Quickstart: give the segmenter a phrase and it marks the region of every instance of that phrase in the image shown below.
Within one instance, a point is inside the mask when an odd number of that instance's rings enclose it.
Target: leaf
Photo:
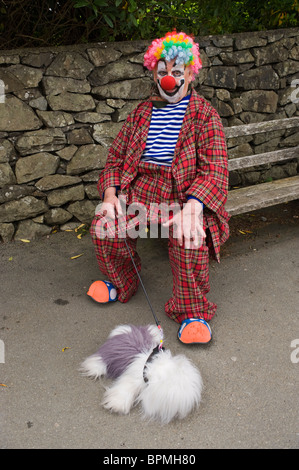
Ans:
[[[3,387],[7,387],[7,385],[1,383],[0,386]]]
[[[241,234],[246,235],[246,233],[244,231],[240,230],[238,230]]]
[[[82,256],[84,253],[80,253],[82,254],[76,255],[70,258],[71,260],[76,259]]]
[[[65,350],[70,349],[72,348],[69,347],[64,347],[63,349],[62,347],[62,352],[65,352]]]
[[[78,1],[74,6],[74,8],[78,8],[88,6],[89,4],[89,2],[85,0],[81,0],[83,1]]]
[[[106,6],[108,6],[107,2],[104,0],[94,0],[94,4],[101,7]]]
[[[98,14],[98,10],[97,6],[93,5],[92,4],[92,8],[94,12],[95,17],[97,18]]]
[[[112,23],[111,18],[104,14],[103,17],[108,25],[112,28],[114,27],[113,22]]]
[[[82,224],[76,228],[75,231],[76,232],[81,228],[85,226],[85,224]]]
[[[138,25],[137,21],[135,17],[131,12],[129,15],[129,19],[133,25],[137,27]]]
[[[25,243],[30,243],[30,240],[26,239],[18,239],[21,241]]]
[[[12,261],[13,259],[13,257],[12,256],[7,260]]]
[[[137,9],[137,5],[135,1],[133,0],[129,0],[129,6],[128,10],[129,12],[133,12]]]

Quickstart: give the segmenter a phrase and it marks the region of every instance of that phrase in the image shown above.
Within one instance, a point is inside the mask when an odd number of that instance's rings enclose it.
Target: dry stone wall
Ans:
[[[152,84],[151,74],[143,66],[143,56],[149,41],[89,44],[65,47],[0,51],[0,241],[24,238],[31,238],[50,233],[54,228],[64,230],[82,223],[89,224],[99,201],[96,185],[99,173],[104,166],[109,148],[128,114],[138,103],[150,95]],[[229,126],[295,116],[299,113],[296,87],[299,83],[299,34],[297,29],[196,38],[200,45],[203,67],[193,86],[218,110],[225,126]],[[273,150],[282,147],[299,145],[298,130],[294,129],[228,140],[230,158]],[[251,184],[266,178],[289,176],[297,173],[299,163],[295,160],[286,164],[259,170],[231,174],[231,184]]]

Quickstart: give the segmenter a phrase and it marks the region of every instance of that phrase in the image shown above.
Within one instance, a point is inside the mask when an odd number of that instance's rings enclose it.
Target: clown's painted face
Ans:
[[[170,61],[166,61],[162,58],[158,63],[156,68],[154,72],[154,80],[158,87],[159,91],[161,97],[170,103],[176,103],[186,96],[188,90],[188,86],[192,79],[192,73],[190,67],[186,67],[182,64],[178,65],[176,63],[176,58]],[[167,81],[162,79],[168,76]]]

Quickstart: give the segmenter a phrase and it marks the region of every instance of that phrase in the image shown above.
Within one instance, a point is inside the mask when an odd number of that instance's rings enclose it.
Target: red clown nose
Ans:
[[[161,82],[161,86],[165,91],[174,89],[176,85],[176,83],[175,79],[171,76],[166,76],[162,78]]]

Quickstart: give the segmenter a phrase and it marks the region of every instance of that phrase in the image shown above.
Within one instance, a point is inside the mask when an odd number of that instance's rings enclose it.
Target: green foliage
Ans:
[[[100,0],[34,0],[14,0],[0,1],[0,48],[4,48],[76,44],[87,42],[136,40],[141,39],[151,39],[161,36],[174,29],[198,36],[210,34],[223,34],[248,31],[274,29],[298,26],[299,14],[299,0],[243,0],[239,1],[233,0]]]
[[[299,14],[298,0],[273,0],[269,1],[257,0],[245,0],[241,1],[229,0],[203,0],[199,1],[185,0],[159,1],[153,0],[73,0],[75,8],[85,7],[93,12],[86,20],[95,21],[101,18],[101,30],[97,32],[99,39],[110,40],[152,39],[174,29],[181,30],[196,36],[211,34],[223,34],[246,31],[274,29],[282,27],[289,27],[298,26]]]

